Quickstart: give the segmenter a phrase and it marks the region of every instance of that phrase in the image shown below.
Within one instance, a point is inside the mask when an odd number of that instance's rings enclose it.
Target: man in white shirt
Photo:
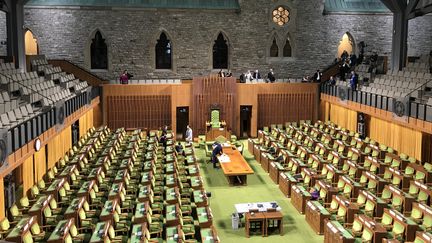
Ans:
[[[187,143],[192,143],[193,139],[193,132],[189,125],[187,125],[186,136],[185,140],[186,140]]]

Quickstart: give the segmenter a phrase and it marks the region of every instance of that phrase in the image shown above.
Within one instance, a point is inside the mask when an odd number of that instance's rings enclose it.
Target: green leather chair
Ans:
[[[211,113],[211,121],[210,121],[212,128],[219,128],[221,127],[220,116],[220,111],[218,110],[212,110]]]

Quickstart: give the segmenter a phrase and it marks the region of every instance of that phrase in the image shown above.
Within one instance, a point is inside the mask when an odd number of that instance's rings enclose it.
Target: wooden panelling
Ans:
[[[330,111],[330,120],[348,129],[354,128],[355,121],[353,113],[351,120],[348,116],[352,113],[357,112],[362,112],[366,114],[370,117],[366,123],[366,128],[367,136],[376,141],[391,147],[398,151],[400,153],[404,153],[414,157],[422,161],[422,154],[424,154],[431,149],[423,146],[423,140],[425,136],[423,136],[422,132],[431,132],[423,122],[421,126],[418,126],[420,120],[409,118],[407,123],[405,123],[398,120],[394,120],[391,112],[385,111],[368,106],[362,105],[352,102],[340,102],[338,98],[322,94],[321,95],[322,102],[330,104],[330,109],[335,109],[339,112],[334,112]]]
[[[329,104],[329,120],[351,131],[356,131],[357,129],[357,112],[337,105],[331,104]]]
[[[412,156],[418,159],[418,160],[422,160],[422,132],[409,128],[404,127],[390,122],[379,119],[380,118],[371,117],[369,123],[370,124],[366,124],[369,137],[374,140],[391,147],[398,151],[400,153],[404,153],[408,155]]]
[[[106,105],[107,107],[108,127],[115,129],[120,127],[133,128],[140,128],[157,129],[164,125],[172,125],[171,118],[172,118],[171,107],[171,95],[144,95],[142,96],[109,96]]]
[[[361,104],[354,102],[349,101],[345,102],[341,102],[338,97],[328,95],[324,94],[321,94],[321,102],[327,102],[341,106],[354,111],[361,112],[380,119],[386,121],[390,122],[419,131],[427,133],[432,134],[432,122],[424,121],[409,117],[407,122],[397,120],[393,118],[393,113],[388,111]]]
[[[234,120],[233,125],[228,124],[235,133],[240,130],[240,106],[245,105],[252,106],[251,129],[251,135],[256,137],[258,125],[258,94],[288,94],[299,97],[304,96],[309,96],[313,105],[313,111],[308,111],[306,116],[300,108],[302,116],[306,119],[314,120],[318,119],[319,97],[318,88],[318,84],[312,83],[274,83],[244,84],[236,83],[235,88],[237,91],[235,99],[236,99],[234,110]],[[195,111],[193,111],[193,83],[182,84],[138,85],[103,85],[103,108],[104,124],[108,124],[108,107],[107,103],[108,97],[115,96],[137,96],[160,95],[167,95],[171,96],[171,125],[172,131],[176,131],[176,107],[189,106],[191,110],[189,120],[193,125]],[[204,122],[209,119],[204,113],[201,116]],[[213,90],[210,94],[217,94],[217,90]],[[191,127],[195,130],[194,134],[198,134],[196,127]],[[284,106],[281,112],[287,108]],[[305,105],[297,103],[302,107]],[[140,120],[136,125],[140,125]],[[202,114],[198,111],[197,115]]]
[[[23,175],[23,194],[26,195],[27,191],[34,185],[35,181],[34,177],[33,164],[33,157],[28,157],[21,166]]]
[[[34,139],[25,145],[24,146],[8,156],[9,166],[0,172],[0,178],[1,178],[10,173],[16,168],[22,164],[27,158],[33,156],[34,152],[35,154],[34,147]],[[99,98],[94,98],[90,106],[83,107],[78,110],[65,119],[65,123],[63,129],[69,130],[69,135],[71,130],[70,126],[82,116],[86,113],[91,110],[100,103]],[[39,136],[43,146],[47,145],[52,140],[62,131],[56,131],[58,130],[54,127],[48,130]],[[50,152],[50,149],[47,150]]]
[[[219,109],[220,113],[220,120],[226,122],[227,130],[230,131],[235,130],[235,109],[237,93],[236,78],[223,78],[216,76],[212,76],[208,77],[202,77],[194,78],[193,83],[193,107],[192,111],[193,115],[192,124],[198,134],[204,134],[206,131],[205,121],[210,121],[210,115],[211,109]]]
[[[39,151],[34,154],[34,160],[35,176],[35,180],[38,181],[43,178],[43,177],[47,170],[46,165],[46,149],[44,145]]]
[[[4,218],[6,216],[5,209],[5,205],[4,188],[4,181],[2,177],[0,177],[0,220]]]
[[[79,118],[79,135],[80,137],[84,135],[88,130],[94,126],[94,109],[92,109]]]
[[[265,126],[269,126],[272,124],[285,124],[285,122],[312,119],[315,113],[316,105],[315,94],[258,94],[258,127],[261,128]]]

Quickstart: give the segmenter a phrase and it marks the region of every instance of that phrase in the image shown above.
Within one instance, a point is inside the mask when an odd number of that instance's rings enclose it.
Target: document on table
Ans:
[[[227,163],[231,162],[230,158],[227,154],[223,154],[218,157],[220,163]]]

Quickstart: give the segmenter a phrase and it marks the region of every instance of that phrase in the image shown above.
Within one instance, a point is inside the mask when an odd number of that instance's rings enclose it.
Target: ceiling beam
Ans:
[[[381,0],[381,1],[388,9],[394,13],[397,12],[401,12],[405,10],[406,6],[406,0]]]
[[[418,4],[420,0],[410,0],[407,6],[406,11],[407,14],[411,13],[412,11],[416,9],[416,7]]]
[[[432,13],[432,4],[430,5],[428,5],[422,8],[415,9],[407,15],[408,20],[409,19],[412,19],[416,17],[422,16],[427,14]]]

